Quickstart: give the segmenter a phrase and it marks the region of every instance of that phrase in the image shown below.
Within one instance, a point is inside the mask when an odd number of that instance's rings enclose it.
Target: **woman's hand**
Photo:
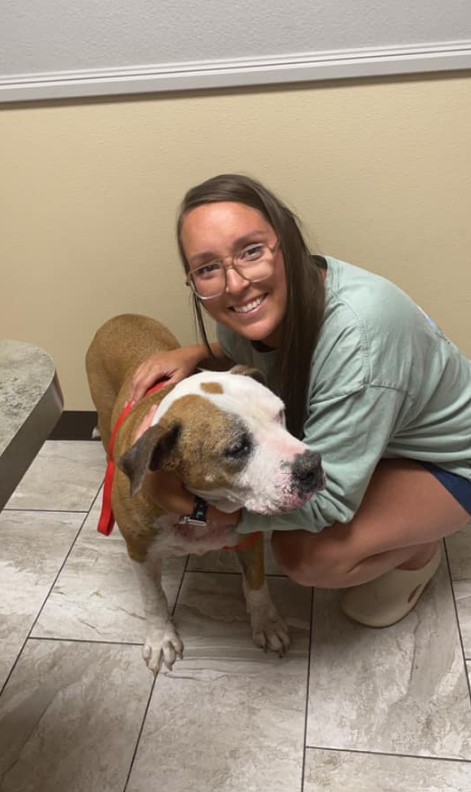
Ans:
[[[133,404],[141,399],[149,388],[161,379],[166,378],[168,383],[175,384],[191,374],[205,356],[205,349],[200,345],[189,347],[185,347],[167,352],[154,354],[148,358],[139,366],[134,375],[131,384],[131,391],[129,401]]]
[[[180,515],[191,515],[195,504],[195,496],[186,490],[182,482],[176,474],[166,471],[158,471],[147,474],[143,488],[145,494],[164,511]],[[219,510],[215,507],[209,505],[206,521],[228,527],[236,528],[241,518],[241,510],[229,514]]]
[[[157,471],[153,473],[148,473],[145,479],[143,487],[144,493],[155,503],[166,512],[179,514],[183,515],[192,513],[196,497],[186,490],[181,480],[176,474],[166,471]]]

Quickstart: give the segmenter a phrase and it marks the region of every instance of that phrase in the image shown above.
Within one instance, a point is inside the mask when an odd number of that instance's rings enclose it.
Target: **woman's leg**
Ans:
[[[438,540],[455,532],[464,526],[470,518],[469,514],[430,472],[416,463],[404,460],[382,460],[373,475],[361,506],[353,520],[347,524],[336,523],[317,534],[304,531],[274,532],[272,539],[274,555],[282,571],[302,585],[324,588],[347,588],[371,581],[398,567],[405,569],[417,569],[424,566],[434,554]]]

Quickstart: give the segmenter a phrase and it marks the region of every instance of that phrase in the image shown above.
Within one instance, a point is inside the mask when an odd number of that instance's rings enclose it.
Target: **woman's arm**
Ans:
[[[371,477],[391,438],[395,433],[398,419],[407,398],[404,393],[392,388],[365,386],[358,391],[317,404],[312,405],[305,427],[304,443],[321,454],[326,480],[325,488],[300,509],[293,512],[269,517],[244,511],[238,531],[244,533],[267,530],[292,530],[299,529],[317,532],[337,522],[349,523],[359,508]]]

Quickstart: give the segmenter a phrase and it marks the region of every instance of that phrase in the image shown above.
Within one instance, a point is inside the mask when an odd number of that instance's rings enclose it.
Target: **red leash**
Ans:
[[[127,404],[123,409],[114,427],[110,441],[108,452],[108,462],[105,477],[101,512],[97,528],[98,532],[108,536],[111,534],[115,523],[111,502],[112,489],[116,470],[116,464],[114,458],[114,447],[117,435],[121,427],[133,408],[132,404]],[[148,390],[145,395],[150,395],[161,389],[167,384],[166,380],[160,382],[155,386]]]
[[[134,407],[128,403],[123,409],[113,429],[108,451],[108,462],[106,471],[103,491],[102,506],[97,528],[97,531],[107,536],[111,535],[115,522],[111,503],[112,489],[115,475],[116,467],[114,456],[114,448],[117,435],[121,427]],[[261,535],[261,531],[250,535],[246,541],[234,546],[225,546],[221,549],[233,550],[245,549],[253,546]],[[167,384],[167,379],[160,382],[155,386],[148,390],[145,395],[150,395],[160,390]]]

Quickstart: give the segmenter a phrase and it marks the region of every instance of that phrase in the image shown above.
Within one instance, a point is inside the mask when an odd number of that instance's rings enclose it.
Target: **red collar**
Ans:
[[[116,468],[116,464],[114,458],[114,447],[118,431],[121,427],[133,408],[129,403],[123,409],[113,429],[108,451],[108,462],[106,471],[103,491],[102,506],[97,528],[97,531],[107,536],[111,535],[115,522],[111,502],[112,490]],[[232,550],[246,549],[253,546],[261,535],[261,531],[248,536],[246,540],[234,546],[224,546],[223,549]],[[158,383],[147,391],[145,395],[150,395],[160,390],[167,384],[167,379]]]

